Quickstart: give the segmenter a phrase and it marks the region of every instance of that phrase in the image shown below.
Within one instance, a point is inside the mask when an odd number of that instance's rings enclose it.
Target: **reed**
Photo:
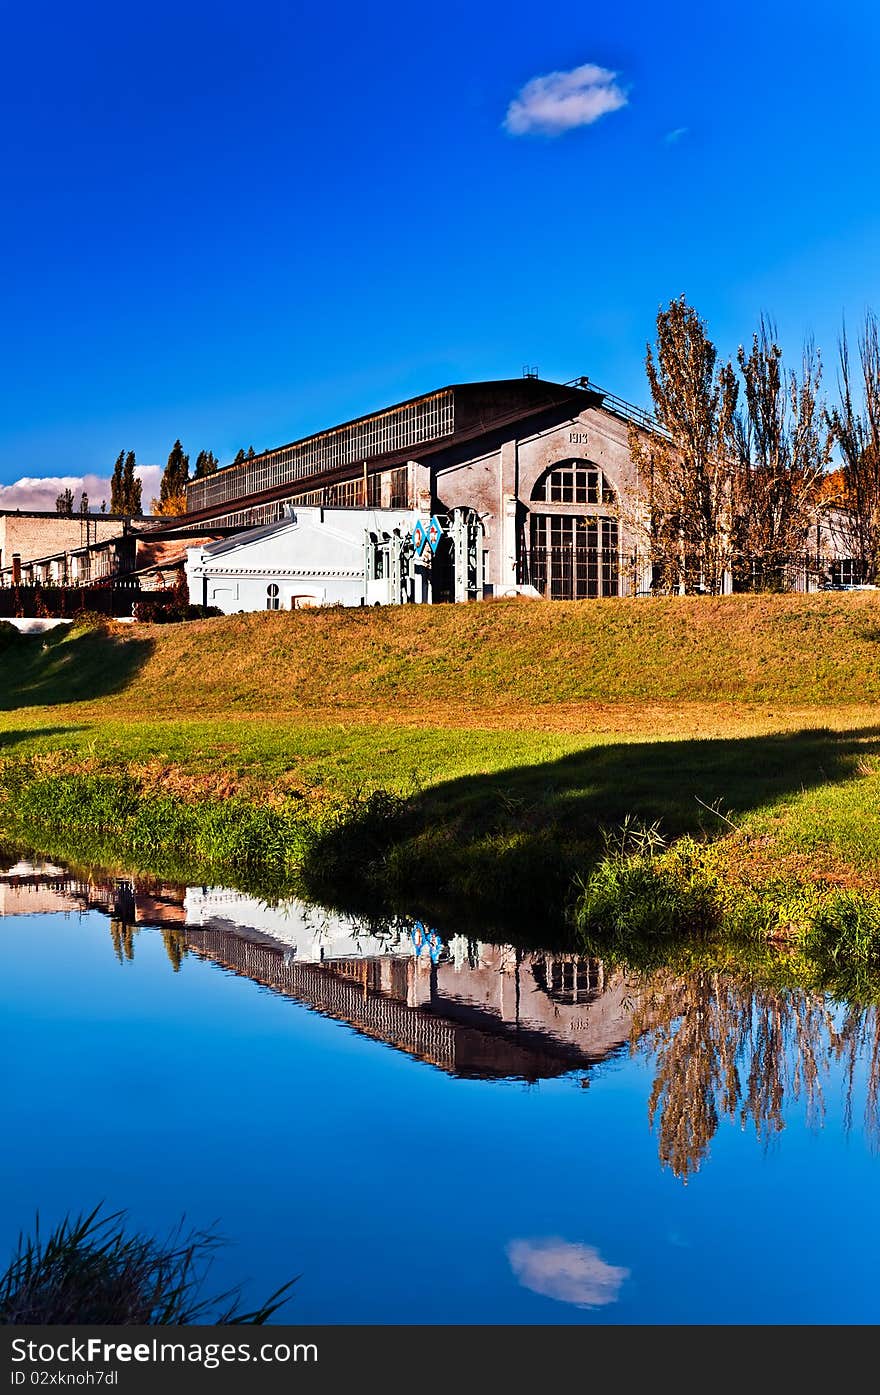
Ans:
[[[0,1325],[90,1324],[95,1325],[265,1324],[289,1298],[294,1279],[287,1282],[253,1310],[242,1307],[241,1286],[206,1296],[203,1291],[212,1259],[224,1241],[212,1230],[185,1230],[182,1220],[165,1240],[126,1228],[126,1212],[103,1213],[100,1204],[90,1212],[65,1218],[43,1237],[38,1215],[32,1236],[20,1235],[16,1251],[0,1280]]]

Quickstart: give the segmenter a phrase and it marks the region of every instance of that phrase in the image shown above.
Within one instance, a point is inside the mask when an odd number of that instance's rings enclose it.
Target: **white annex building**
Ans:
[[[335,604],[350,606],[431,602],[433,550],[426,539],[431,519],[414,509],[329,508],[288,504],[285,517],[278,522],[240,532],[231,537],[187,550],[186,576],[191,600],[230,613],[263,609],[284,610]],[[479,521],[466,509],[446,521],[446,533],[459,537],[454,598],[466,600],[483,594]],[[413,543],[413,535],[422,545],[420,549]]]

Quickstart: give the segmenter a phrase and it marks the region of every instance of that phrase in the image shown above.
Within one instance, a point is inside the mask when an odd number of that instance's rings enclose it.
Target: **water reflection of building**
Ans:
[[[127,879],[87,881],[60,869],[19,864],[0,877],[0,915],[98,910],[109,917],[114,948],[121,959],[134,957],[135,933],[142,926],[161,927],[175,968],[188,951],[304,1004],[318,1012],[456,1075],[535,1080],[589,1067],[629,1042],[633,1001],[621,975],[606,978],[601,962],[570,955],[547,955],[455,937],[447,943],[427,927],[408,922],[368,922],[292,900],[273,907],[232,890],[182,887]]]
[[[81,914],[96,910],[131,926],[182,926],[185,918],[184,888],[155,882],[148,887],[136,885],[130,878],[119,878],[92,880],[51,864],[19,861],[0,874],[0,916],[19,916],[62,912]]]
[[[386,1042],[458,1075],[538,1079],[593,1065],[630,1041],[632,995],[621,974],[606,978],[601,962],[576,956],[530,953],[456,937],[437,955],[412,926],[374,927],[293,901],[275,909],[233,892],[187,892],[187,945],[193,951]]]
[[[764,1143],[778,1135],[797,1101],[811,1126],[822,1126],[828,1084],[835,1069],[843,1080],[845,1129],[850,1129],[863,1096],[863,1126],[872,1146],[880,1149],[880,983],[863,1002],[772,981],[759,984],[747,969],[662,969],[628,980],[596,959],[525,951],[453,937],[447,944],[415,923],[370,924],[293,901],[271,907],[236,892],[117,880],[97,882],[75,878],[60,868],[19,863],[0,877],[0,915],[98,910],[109,916],[112,944],[121,962],[133,958],[140,926],[159,926],[170,963],[177,970],[190,952],[456,1075],[535,1080],[590,1066],[626,1046],[650,1056],[653,1079],[647,1108],[662,1164],[684,1179],[698,1171],[721,1124],[750,1125]]]

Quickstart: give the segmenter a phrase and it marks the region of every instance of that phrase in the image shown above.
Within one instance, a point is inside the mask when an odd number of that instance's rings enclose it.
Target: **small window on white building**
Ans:
[[[270,583],[267,587],[267,593],[266,608],[269,610],[277,610],[280,608],[279,587],[277,583]]]

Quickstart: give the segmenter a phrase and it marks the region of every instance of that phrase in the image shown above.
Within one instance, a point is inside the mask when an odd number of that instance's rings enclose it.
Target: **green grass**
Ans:
[[[265,860],[267,874],[302,877],[317,895],[366,895],[482,925],[557,919],[603,858],[603,832],[632,817],[660,826],[668,842],[685,837],[716,844],[726,877],[781,891],[806,886],[869,895],[880,883],[880,596],[855,592],[844,596],[693,598],[572,605],[500,603],[469,606],[239,616],[178,626],[78,628],[39,639],[0,638],[0,761],[56,753],[41,778],[92,782],[90,798],[120,800],[119,816],[100,822],[79,784],[51,786],[0,807],[0,823],[63,840],[68,851],[85,835],[147,861],[172,854],[188,865],[205,861],[231,879],[254,872],[259,844],[274,845],[253,818],[282,820],[283,857]],[[351,858],[342,850],[369,795],[377,790],[406,800],[405,814]],[[122,808],[125,790],[134,792],[140,812]]]

